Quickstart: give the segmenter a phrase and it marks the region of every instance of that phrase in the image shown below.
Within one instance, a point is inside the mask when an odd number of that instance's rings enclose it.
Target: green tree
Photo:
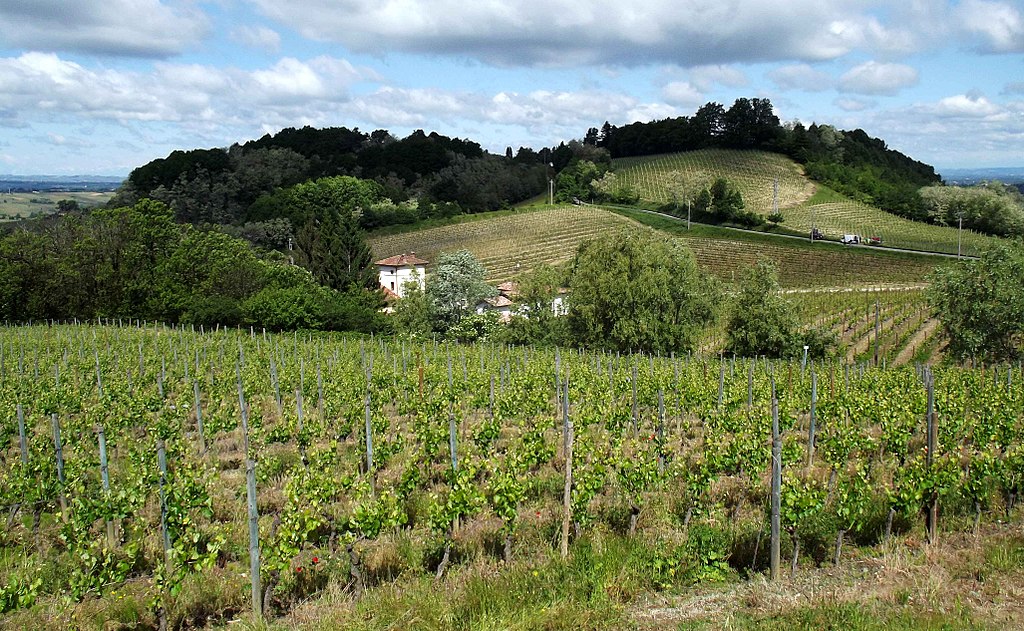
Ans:
[[[393,315],[393,324],[396,332],[403,333],[413,336],[428,336],[432,330],[434,318],[431,301],[427,294],[422,290],[416,281],[410,279],[403,287],[403,297],[395,303]]]
[[[566,339],[565,325],[566,318],[556,316],[551,305],[567,282],[565,270],[545,264],[540,265],[521,277],[518,284],[518,295],[514,298],[521,312],[512,317],[503,332],[507,342],[518,344],[555,345],[564,343]]]
[[[352,214],[343,215],[331,209],[324,209],[320,215],[308,221],[296,235],[297,256],[295,261],[310,271],[319,283],[340,291],[353,287],[371,289],[376,286],[377,280],[371,265],[372,254],[363,232]]]
[[[691,348],[701,327],[713,319],[717,290],[711,278],[700,271],[692,254],[681,242],[660,236],[652,230],[634,229],[609,234],[581,243],[571,264],[568,324],[573,340],[579,344],[623,351],[670,352]]]
[[[712,184],[710,189],[711,203],[711,212],[719,219],[725,221],[736,220],[745,207],[741,192],[727,180],[723,178],[718,178]]]
[[[434,272],[427,278],[426,289],[435,319],[435,328],[443,333],[459,322],[464,315],[472,312],[480,300],[495,295],[496,290],[485,283],[486,270],[467,250],[441,254]]]
[[[740,284],[739,294],[733,305],[727,327],[727,350],[740,356],[760,356],[779,357],[794,354],[798,343],[797,322],[792,306],[782,295],[775,266],[765,259],[759,259],[753,266],[744,271]]]
[[[960,260],[953,265],[937,268],[930,278],[929,298],[934,312],[941,322],[949,342],[948,353],[958,359],[976,358],[992,361],[1021,359],[1024,342],[1024,268],[1024,245],[1019,240],[1012,244],[1001,244],[985,252],[978,260]]]

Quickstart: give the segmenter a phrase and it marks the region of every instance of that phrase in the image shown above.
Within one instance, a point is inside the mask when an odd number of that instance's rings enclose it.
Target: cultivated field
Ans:
[[[563,263],[571,259],[580,243],[601,233],[636,224],[627,218],[602,210],[588,207],[566,206],[553,209],[537,210],[524,210],[512,215],[504,214],[492,219],[485,215],[475,216],[472,221],[415,231],[376,237],[371,233],[369,240],[375,259],[414,251],[420,257],[434,264],[440,253],[467,249],[488,269],[488,281],[499,282],[510,279],[542,263],[554,264]]]
[[[490,282],[501,282],[531,269],[541,262],[556,264],[570,260],[580,242],[606,231],[634,225],[639,222],[614,212],[591,206],[566,206],[553,209],[525,210],[513,215],[499,214],[493,218],[485,214],[473,216],[471,221],[421,230],[369,237],[375,258],[411,251],[434,263],[439,253],[468,248],[487,268]],[[942,259],[842,247],[832,244],[809,244],[798,241],[761,235],[746,235],[696,228],[688,232],[670,220],[635,213],[639,221],[652,221],[657,228],[671,231],[672,235],[683,240],[693,251],[700,265],[726,282],[731,282],[762,255],[778,265],[781,283],[787,287],[843,287],[922,283],[925,277]]]
[[[57,202],[61,200],[75,200],[82,207],[93,207],[103,205],[112,197],[113,193],[107,192],[55,192],[9,193],[0,191],[0,221],[7,221],[51,214],[57,211]]]
[[[614,162],[615,171],[640,194],[641,199],[664,205],[680,198],[679,182],[709,183],[719,176],[732,182],[742,193],[747,209],[766,216],[772,212],[775,184],[778,183],[778,207],[784,218],[782,226],[807,234],[814,224],[829,238],[837,239],[844,234],[882,237],[883,246],[957,254],[958,237],[962,235],[962,253],[973,256],[988,245],[995,242],[995,238],[966,231],[959,235],[956,228],[930,225],[901,218],[877,208],[852,201],[807,179],[798,164],[781,155],[767,152],[716,149],[618,160]],[[681,211],[685,217],[685,203]]]

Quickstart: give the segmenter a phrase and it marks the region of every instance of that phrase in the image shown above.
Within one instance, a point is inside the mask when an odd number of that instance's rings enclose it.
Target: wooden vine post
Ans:
[[[817,382],[816,373],[812,367],[811,374],[811,397],[809,413],[808,446],[808,459],[807,463],[808,467],[812,466],[815,453],[816,427],[817,388]]]
[[[263,616],[260,580],[260,573],[261,569],[260,558],[255,463],[250,452],[248,424],[249,410],[244,397],[239,367],[238,376],[238,387],[244,445],[246,460],[247,506],[249,533],[249,548],[251,592],[253,612],[258,619]]]
[[[566,424],[565,467],[565,479],[563,497],[563,513],[560,550],[562,559],[566,559],[568,555],[569,531],[572,519],[571,504],[571,493],[573,477],[573,461],[574,429],[573,424],[570,419]]]
[[[772,581],[778,580],[780,574],[781,552],[781,479],[782,475],[781,442],[779,427],[778,406],[778,400],[775,395],[774,380],[772,380],[772,421],[771,494],[771,514],[770,569],[770,577]]]
[[[930,369],[926,369],[925,376],[925,381],[927,392],[927,443],[926,466],[931,473],[938,442],[938,424],[935,410],[934,375]],[[938,493],[933,491],[927,507],[926,522],[929,544],[937,544],[938,536]]]

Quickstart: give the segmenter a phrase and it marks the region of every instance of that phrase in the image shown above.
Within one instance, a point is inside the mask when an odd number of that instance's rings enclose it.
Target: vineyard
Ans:
[[[811,198],[816,185],[804,176],[801,166],[781,154],[758,151],[712,149],[684,153],[617,159],[613,164],[616,173],[640,195],[641,199],[662,204],[671,203],[683,197],[677,189],[680,183],[696,182],[708,187],[718,177],[726,178],[741,192],[747,209],[762,215],[769,215],[773,210],[775,183],[778,182],[778,203],[781,210],[800,205]]]
[[[1020,530],[1017,500],[1024,484],[1024,376],[1019,365],[934,368],[885,361],[889,350],[855,352],[851,362],[782,362],[696,355],[663,357],[290,334],[243,330],[201,331],[108,323],[0,328],[0,407],[3,411],[0,494],[5,519],[0,535],[0,625],[24,628],[194,627],[260,615],[289,629],[313,622],[318,604],[335,608],[334,628],[508,628],[529,611],[532,628],[608,628],[638,594],[668,592],[715,581],[806,572],[810,567],[870,556],[883,546],[919,545],[963,532]],[[801,298],[805,317],[825,300],[836,306],[820,323],[858,335],[871,328],[873,347],[899,339],[923,318],[915,292],[894,293],[889,301],[852,292],[847,296]],[[524,579],[478,609],[381,607],[373,618],[359,613],[360,602],[444,584],[472,599],[483,573],[497,581],[507,571]],[[570,614],[558,584],[586,570],[599,586],[572,595],[610,617],[581,620]]]
[[[435,263],[439,253],[467,249],[487,268],[489,280],[496,282],[507,280],[542,263],[554,264],[563,263],[571,259],[580,243],[603,233],[634,224],[628,219],[613,213],[574,206],[566,206],[553,209],[523,211],[513,215],[508,215],[410,232],[375,237],[371,234],[369,242],[376,259],[400,253],[415,251],[419,257]]]
[[[697,183],[708,185],[716,178],[726,178],[742,193],[746,209],[766,217],[774,210],[776,182],[778,187],[777,205],[784,218],[782,226],[807,234],[814,225],[828,238],[835,240],[844,234],[881,238],[883,245],[899,248],[956,254],[959,238],[962,254],[975,255],[996,241],[991,237],[969,231],[958,234],[957,228],[932,225],[905,219],[871,206],[850,200],[809,180],[797,163],[779,154],[755,151],[721,150],[703,150],[691,152],[615,160],[615,171],[646,201],[665,205],[684,197],[680,184]],[[685,203],[680,210],[685,217]]]
[[[374,256],[378,258],[411,251],[434,263],[439,253],[467,249],[484,264],[491,282],[508,280],[530,270],[540,263],[557,264],[570,260],[579,244],[604,232],[627,226],[636,226],[637,222],[621,215],[593,206],[566,206],[553,209],[525,210],[513,215],[473,216],[474,221],[387,235],[370,235],[369,240]],[[769,258],[778,266],[781,283],[787,287],[837,287],[921,283],[936,264],[935,258],[826,246],[815,247],[785,239],[744,240],[742,235],[732,238],[709,235],[697,228],[693,231],[673,230],[671,235],[683,239],[693,251],[700,266],[724,281],[731,282],[760,256]]]

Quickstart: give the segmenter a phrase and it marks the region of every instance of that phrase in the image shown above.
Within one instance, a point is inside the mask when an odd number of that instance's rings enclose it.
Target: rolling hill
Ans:
[[[617,174],[638,193],[643,201],[660,205],[670,203],[679,198],[679,183],[709,183],[719,177],[727,179],[741,191],[747,209],[765,217],[773,211],[777,182],[777,202],[784,219],[781,225],[801,233],[809,233],[811,226],[816,226],[832,239],[844,234],[881,237],[884,245],[889,247],[957,254],[959,236],[962,240],[961,246],[963,254],[974,255],[996,240],[992,237],[967,231],[959,235],[956,228],[927,224],[899,217],[863,203],[853,201],[807,178],[799,164],[780,154],[749,150],[710,149],[690,152],[614,160],[613,167]]]

